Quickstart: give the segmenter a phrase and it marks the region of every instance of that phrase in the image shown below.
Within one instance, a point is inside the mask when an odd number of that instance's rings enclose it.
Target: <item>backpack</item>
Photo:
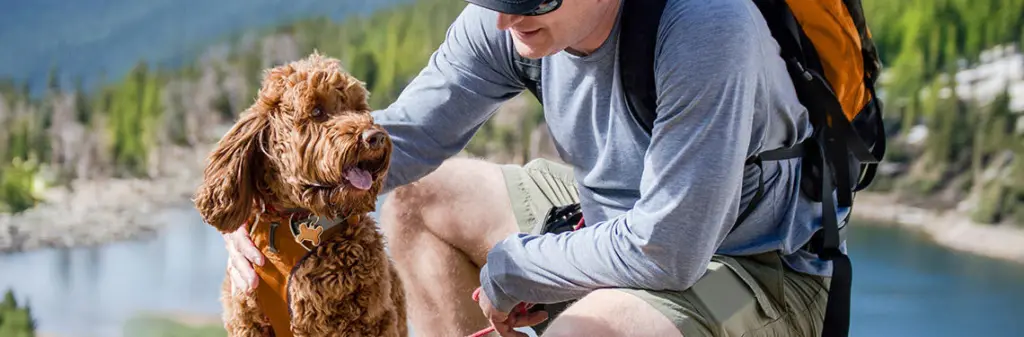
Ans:
[[[852,209],[854,194],[870,185],[886,149],[881,103],[873,88],[881,68],[881,64],[865,20],[860,0],[751,0],[757,5],[779,46],[799,99],[808,110],[814,132],[807,140],[791,147],[769,150],[748,159],[745,164],[761,166],[762,162],[802,157],[801,191],[809,198],[823,205],[822,230],[816,232],[807,249],[834,264],[823,330],[823,336],[847,336],[849,331],[851,271],[850,259],[839,250],[851,212],[839,223],[837,209]],[[628,108],[634,120],[650,134],[655,116],[656,97],[653,70],[655,43],[658,27],[666,0],[623,1],[620,34],[631,38],[619,39],[620,76]],[[539,101],[543,102],[540,77],[541,59],[525,59],[511,48],[513,62],[522,80]],[[730,230],[735,230],[763,198],[763,176],[756,194]]]

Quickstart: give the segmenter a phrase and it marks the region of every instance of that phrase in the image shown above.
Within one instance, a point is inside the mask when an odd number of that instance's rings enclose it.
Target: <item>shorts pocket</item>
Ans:
[[[738,261],[735,258],[726,256],[715,256],[712,261],[719,260],[727,267],[750,289],[754,296],[762,313],[772,320],[778,319],[781,315],[774,305],[769,294],[761,283]],[[781,282],[781,273],[779,276]]]
[[[779,319],[780,313],[776,308],[765,290],[734,258],[722,256],[715,256],[710,263],[704,276],[691,288],[692,294],[700,304],[700,310],[709,325],[720,334],[724,336],[742,336],[751,331],[755,331]]]

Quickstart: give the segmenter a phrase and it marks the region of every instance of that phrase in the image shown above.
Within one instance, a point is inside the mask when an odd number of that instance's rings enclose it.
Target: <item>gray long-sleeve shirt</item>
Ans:
[[[500,310],[510,310],[517,302],[550,303],[578,298],[595,289],[613,287],[684,290],[701,278],[712,254],[749,254],[781,249],[788,264],[797,270],[818,275],[830,275],[830,264],[800,249],[819,226],[820,207],[798,194],[799,160],[764,163],[766,196],[748,220],[729,236],[728,231],[757,188],[757,168],[744,166],[745,158],[764,150],[797,143],[811,132],[806,112],[797,99],[778,49],[756,7],[749,0],[668,0],[659,31],[655,69],[658,105],[652,136],[648,136],[627,112],[619,80],[617,58],[618,24],[605,44],[588,56],[560,52],[543,60],[544,115],[561,158],[574,167],[587,228],[558,235],[511,234],[491,250],[480,276],[484,292]],[[394,153],[386,191],[424,176],[463,148],[475,132],[503,102],[525,90],[510,61],[511,38],[497,27],[495,13],[470,4],[452,25],[429,63],[390,107],[373,113],[394,139]]]

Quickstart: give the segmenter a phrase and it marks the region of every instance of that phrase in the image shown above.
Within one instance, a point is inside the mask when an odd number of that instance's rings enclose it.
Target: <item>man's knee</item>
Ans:
[[[483,180],[481,176],[496,175],[501,176],[500,168],[495,164],[479,160],[463,158],[453,158],[446,161],[436,169],[427,175],[416,181],[394,189],[386,198],[381,211],[382,217],[387,217],[400,222],[424,222],[423,217],[443,217],[449,215],[440,208],[452,208],[455,203],[466,201],[464,195],[471,192],[470,188],[475,185],[466,182]],[[492,188],[496,186],[482,186],[478,184],[475,186]],[[444,221],[426,221],[430,222],[447,223]]]
[[[381,221],[380,226],[393,244],[399,246],[404,242],[401,238],[424,230],[421,211],[429,202],[431,198],[427,190],[422,189],[414,183],[397,188],[387,195],[379,212]]]
[[[429,223],[442,226],[450,222],[440,219],[432,219],[444,214],[435,210],[451,199],[442,197],[442,195],[450,195],[455,192],[451,182],[451,177],[458,168],[459,161],[454,159],[446,162],[437,169],[419,180],[396,188],[387,195],[380,211],[381,225],[388,236],[399,237],[415,234],[428,230],[426,226]]]
[[[509,207],[508,196],[501,167],[497,164],[475,159],[454,158],[446,161],[434,171],[417,181],[395,189],[386,197],[380,212],[382,227],[394,246],[400,250],[408,238],[426,233],[433,235],[461,250],[473,250],[477,247],[487,246],[485,241],[493,241],[495,237],[507,235],[516,229],[514,216]]]
[[[586,336],[682,336],[672,321],[655,308],[641,299],[625,292],[609,289],[603,289],[595,291],[581,299],[561,313],[548,327],[543,334],[544,337]]]

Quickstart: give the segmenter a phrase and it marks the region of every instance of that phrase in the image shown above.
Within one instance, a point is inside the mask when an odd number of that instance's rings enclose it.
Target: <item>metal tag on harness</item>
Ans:
[[[289,219],[289,228],[291,233],[295,239],[301,246],[307,250],[311,250],[320,244],[321,239],[324,229],[319,223],[319,217],[311,216],[304,219],[297,220],[293,217]],[[312,245],[307,247],[307,240]]]

